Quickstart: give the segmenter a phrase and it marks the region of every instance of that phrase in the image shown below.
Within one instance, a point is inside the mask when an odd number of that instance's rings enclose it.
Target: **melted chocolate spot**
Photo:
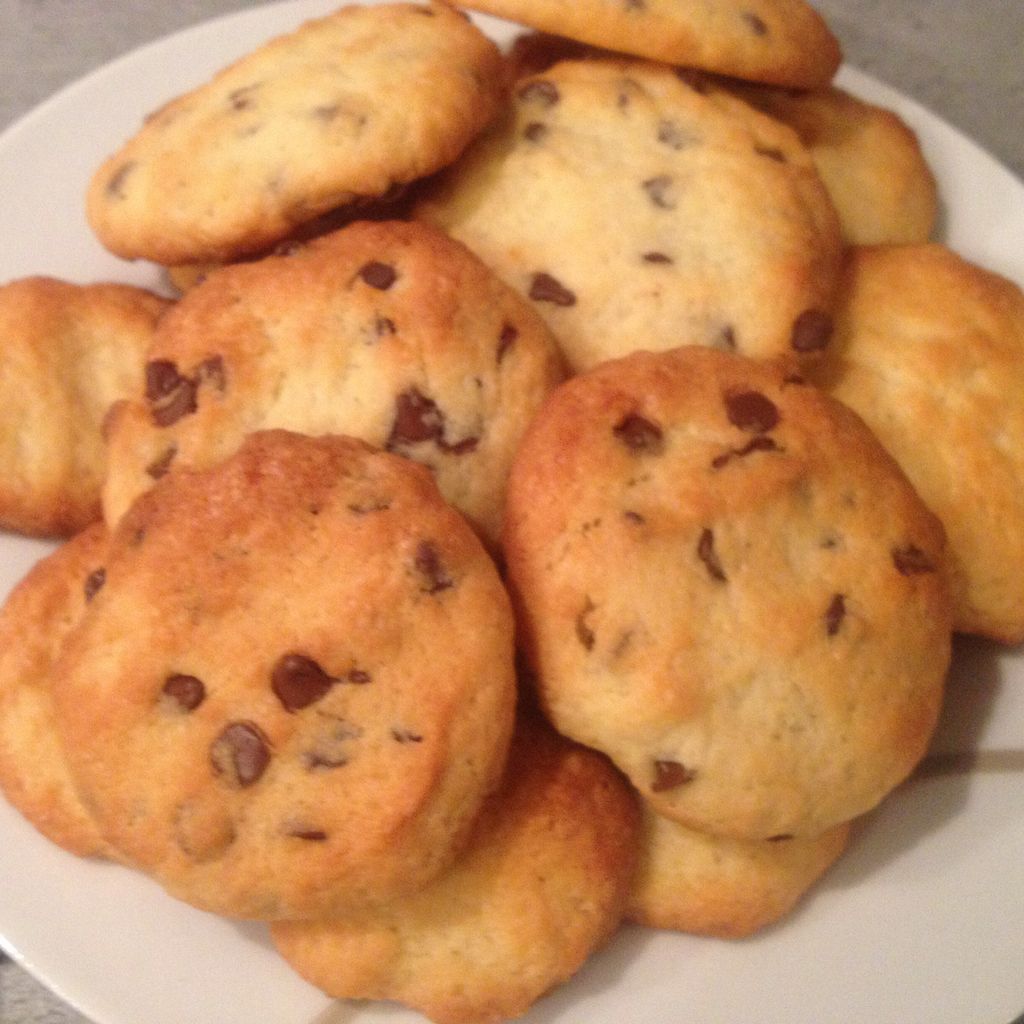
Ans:
[[[845,598],[843,594],[837,593],[832,598],[825,613],[826,634],[831,637],[837,634],[846,615]]]
[[[155,424],[162,427],[170,426],[183,417],[196,411],[196,383],[191,379],[179,373],[176,364],[169,360],[157,359],[149,362],[146,367],[146,386],[145,395],[151,407],[151,415]]]
[[[527,82],[520,87],[517,93],[519,99],[526,102],[537,102],[544,106],[551,107],[558,103],[560,99],[560,93],[555,83],[545,79],[534,79]]]
[[[177,709],[186,712],[191,712],[200,706],[205,699],[206,695],[205,687],[202,681],[194,676],[186,674],[174,674],[166,678],[161,691],[164,698]]]
[[[106,580],[106,572],[104,567],[99,567],[88,574],[85,580],[83,588],[85,602],[89,602],[104,585]]]
[[[548,133],[548,126],[541,122],[530,122],[523,130],[523,137],[530,142],[540,142]]]
[[[327,833],[320,829],[306,827],[299,825],[285,827],[285,834],[290,837],[306,841],[317,842],[323,842],[327,840]]]
[[[642,186],[652,203],[658,208],[670,210],[675,208],[676,202],[672,194],[673,179],[667,175],[661,175],[643,181]]]
[[[674,260],[669,256],[661,252],[655,251],[650,251],[642,254],[642,261],[654,264],[673,264]]]
[[[391,729],[391,735],[394,740],[400,744],[415,743],[422,743],[424,738],[423,735],[405,728],[395,727]]]
[[[519,335],[518,329],[513,325],[506,322],[503,326],[499,336],[496,354],[496,360],[499,365],[515,343]]]
[[[779,422],[779,411],[775,404],[762,393],[755,391],[744,391],[727,394],[724,399],[729,422],[740,430],[757,434],[763,434],[773,429]]]
[[[681,127],[677,122],[668,119],[660,121],[657,132],[657,140],[675,150],[682,150],[695,141],[692,135]]]
[[[245,788],[257,782],[264,773],[270,761],[270,748],[268,739],[254,722],[236,721],[228,724],[211,745],[211,764],[215,774],[224,778],[231,784]]]
[[[377,261],[370,261],[361,268],[358,275],[367,285],[379,290],[388,290],[397,279],[397,272],[393,266]]]
[[[705,566],[710,577],[717,582],[726,582],[727,578],[716,552],[714,544],[714,535],[711,529],[705,528],[702,532],[697,545],[697,555]]]
[[[651,791],[657,793],[674,789],[691,782],[696,778],[696,771],[674,760],[654,760],[654,778],[651,784]]]
[[[936,571],[936,567],[928,555],[914,544],[908,544],[900,548],[893,549],[891,553],[893,561],[898,571],[904,576],[908,576]]]
[[[762,18],[755,13],[750,11],[744,11],[742,15],[743,18],[755,35],[762,37],[768,35],[768,27]]]
[[[429,440],[438,441],[444,436],[444,418],[439,408],[433,400],[425,396],[415,387],[396,396],[395,407],[395,417],[386,447],[390,450],[402,444],[414,444]]]
[[[302,654],[296,653],[289,653],[282,656],[274,666],[271,675],[271,684],[273,691],[287,712],[294,713],[322,699],[338,680],[327,674],[316,661]]]
[[[548,302],[560,306],[567,307],[575,305],[577,300],[575,294],[567,288],[553,276],[545,272],[538,272],[533,275],[529,291],[529,297],[536,301]]]
[[[427,585],[420,588],[425,593],[434,594],[452,587],[454,582],[441,561],[437,548],[429,541],[421,541],[417,549],[414,560],[414,565]]]
[[[791,345],[795,351],[803,353],[819,351],[827,346],[833,330],[833,320],[828,314],[818,310],[810,309],[801,313],[794,323],[791,338]]]
[[[177,452],[177,447],[172,445],[160,456],[146,467],[146,474],[156,481],[166,475]]]
[[[656,455],[661,454],[664,449],[663,433],[661,427],[652,421],[638,414],[633,413],[625,416],[613,429],[614,436],[629,449],[635,452]]]

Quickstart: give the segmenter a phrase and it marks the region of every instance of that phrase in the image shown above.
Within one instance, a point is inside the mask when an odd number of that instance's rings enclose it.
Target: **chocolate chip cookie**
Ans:
[[[87,212],[91,226],[105,247],[124,258],[146,258],[165,265],[225,260],[266,249],[301,225],[337,207],[383,196],[395,187],[430,174],[454,159],[495,113],[501,101],[500,53],[491,41],[456,10],[440,2],[349,5],[266,43],[193,91],[171,101],[149,117],[139,132],[97,169],[87,195]]]
[[[457,163],[416,207],[416,216],[436,223],[472,249],[506,281],[531,300],[556,335],[573,371],[638,349],[663,350],[686,344],[703,344],[756,357],[816,358],[829,340],[831,308],[842,249],[839,221],[811,158],[793,131],[719,89],[708,93],[666,67],[634,62],[590,60],[564,62],[516,84],[512,111]]]
[[[740,78],[799,88],[826,86],[838,68],[842,57],[839,43],[820,14],[803,0],[708,0],[699,4],[673,0],[574,0],[573,4],[552,0],[466,0],[465,5],[541,30],[622,53]]]
[[[150,352],[145,387],[113,413],[108,428],[110,455],[103,510],[113,524],[137,496],[170,470],[209,465],[230,453],[254,429],[281,428],[312,434],[343,433],[428,465],[445,497],[462,511],[493,545],[497,542],[509,465],[518,440],[537,407],[564,374],[557,346],[538,314],[461,245],[426,224],[391,222],[360,222],[281,255],[218,270],[189,292],[160,327]]]
[[[427,471],[409,460],[375,450],[354,439],[271,431],[251,435],[235,455],[207,471],[182,471],[163,480],[137,502],[112,533],[103,585],[65,647],[55,673],[57,718],[74,776],[107,841],[182,900],[225,915],[255,918],[311,918],[390,900],[422,886],[449,864],[464,843],[482,802],[499,781],[513,724],[515,689],[510,608],[495,567],[469,526],[440,496]]]
[[[941,525],[860,418],[779,364],[764,363],[698,346],[613,360],[561,385],[529,429],[512,468],[504,543],[509,576],[541,702],[563,733],[611,755],[657,812],[698,830],[748,840],[820,833],[875,806],[919,761],[937,721],[950,654],[951,610]]]
[[[101,426],[111,403],[136,391],[141,384],[146,354],[157,322],[170,303],[147,290],[113,283],[82,285],[46,277],[32,277],[11,281],[0,288],[0,334],[4,344],[0,360],[0,527],[38,536],[69,537],[100,517],[100,489],[107,460]]]

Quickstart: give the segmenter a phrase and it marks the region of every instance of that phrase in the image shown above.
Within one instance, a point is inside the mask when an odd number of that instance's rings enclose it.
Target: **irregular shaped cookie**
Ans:
[[[0,335],[4,341],[0,367],[0,527],[37,536],[70,536],[100,517],[100,485],[105,471],[105,449],[101,426],[111,403],[138,390],[153,330],[169,302],[146,290],[118,284],[80,285],[45,277],[32,277],[12,281],[0,288]]]
[[[86,857],[107,852],[94,821],[81,802],[69,772],[55,723],[52,693],[54,681],[53,668],[68,634],[75,628],[105,578],[104,563],[108,540],[105,525],[97,522],[39,561],[11,592],[0,612],[0,787],[9,801],[47,838],[72,853]]]
[[[650,59],[778,85],[806,88],[826,86],[841,64],[841,47],[822,17],[804,0],[710,0],[701,4],[677,0],[624,0],[612,4],[604,0],[575,0],[571,5],[557,0],[469,0],[463,5],[548,32],[611,50]]]
[[[301,225],[336,207],[386,194],[391,188],[430,174],[453,160],[495,113],[501,101],[500,56],[494,44],[459,13],[442,3],[350,5],[265,44],[195,90],[172,101],[153,114],[137,134],[95,172],[86,203],[90,223],[104,245],[121,257],[150,259],[166,265],[224,260],[265,249]]]
[[[1013,643],[1024,641],[1024,418],[1024,295],[1017,284],[972,264],[944,246],[934,245],[857,248],[849,252],[834,358],[820,369],[819,383],[862,416],[901,465],[929,506],[941,519],[948,535],[955,629]]]
[[[510,284],[533,300],[558,338],[574,371],[640,348],[662,350],[684,344],[706,344],[762,358],[789,353],[812,358],[826,345],[830,329],[829,315],[842,246],[837,218],[808,153],[789,129],[723,92],[703,94],[667,68],[648,64],[593,60],[562,63],[516,86],[514,110],[441,179],[437,190],[417,206],[417,216],[434,222],[465,243]]]
[[[646,926],[724,938],[742,938],[753,934],[785,917],[844,851],[850,826],[842,823],[819,836],[796,837],[781,836],[771,840],[746,841],[712,836],[689,828],[646,809],[644,816],[642,851],[626,916]]]
[[[397,999],[442,1024],[484,1024],[520,1016],[549,989],[567,980],[619,925],[638,850],[639,812],[635,795],[603,756],[570,743],[537,721],[520,720],[502,788],[487,802],[466,852],[451,870],[420,892],[391,906],[333,921],[305,923],[277,922],[270,931],[278,949],[303,976],[336,998]]]
[[[892,243],[923,243],[929,240],[935,227],[938,207],[937,184],[915,133],[894,111],[866,102],[838,88],[801,92],[730,84],[729,88],[747,102],[793,128],[808,149],[839,214],[845,240],[852,245]]]
[[[252,435],[232,458],[207,471],[171,474],[140,499],[112,533],[104,586],[65,648],[55,675],[58,722],[74,775],[107,840],[176,896],[203,908],[242,918],[314,917],[388,900],[417,889],[448,865],[463,843],[483,800],[500,778],[512,725],[515,690],[510,609],[494,565],[465,521],[441,499],[426,469],[343,436],[315,438],[273,430]]]
[[[115,523],[134,498],[170,468],[207,466],[233,451],[248,431],[279,427],[311,434],[346,433],[422,462],[433,471],[443,494],[495,544],[501,519],[507,473],[518,440],[537,407],[564,374],[556,346],[538,315],[465,248],[424,224],[361,222],[285,255],[220,270],[190,292],[161,326],[150,353],[145,390],[114,412],[109,426],[110,468],[103,495],[107,521]]]
[[[523,640],[545,708],[563,733],[611,755],[656,811],[692,828],[741,839],[818,834],[873,807],[915,767],[936,724],[950,652],[950,598],[944,568],[943,531],[892,459],[855,414],[778,366],[696,346],[659,354],[637,353],[570,380],[554,393],[528,431],[512,468],[504,537],[509,580],[518,601]]]
[[[895,112],[860,99],[836,87],[807,90],[778,89],[687,70],[687,82],[706,94],[725,90],[795,130],[811,156],[839,216],[844,239],[849,244],[912,243],[928,241],[935,227],[938,206],[937,183],[915,133]],[[517,37],[506,59],[510,81],[541,73],[562,60],[609,59],[610,52],[542,33],[529,33]]]

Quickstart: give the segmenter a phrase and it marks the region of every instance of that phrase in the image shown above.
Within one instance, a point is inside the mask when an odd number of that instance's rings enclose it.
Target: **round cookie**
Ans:
[[[634,922],[651,927],[730,939],[747,937],[784,918],[845,850],[850,825],[838,825],[819,836],[783,837],[773,841],[728,839],[699,832],[645,809],[641,854],[626,916]]]
[[[836,87],[804,92],[748,86],[733,82],[727,86],[745,101],[793,128],[809,151],[839,215],[845,241],[850,245],[925,243],[935,228],[938,210],[937,184],[915,133],[895,112],[866,102]]]
[[[349,5],[268,42],[193,91],[170,102],[150,116],[138,133],[97,169],[86,196],[89,221],[104,246],[124,258],[147,258],[165,265],[224,260],[263,250],[332,208],[386,195],[392,188],[428,175],[452,161],[496,112],[502,100],[499,53],[494,44],[457,11],[443,3]]]
[[[946,528],[954,602],[954,628],[1009,643],[1024,642],[1024,501],[1024,295],[1016,283],[974,265],[942,245],[864,247],[850,250],[837,323],[837,350],[820,371],[819,382],[837,398],[857,410],[896,459]]]
[[[38,536],[69,536],[88,526],[100,516],[100,488],[105,470],[105,449],[102,433],[103,420],[112,403],[138,390],[146,354],[157,322],[170,303],[147,290],[119,284],[81,285],[46,277],[16,279],[0,287],[0,335],[3,339],[0,385],[0,527]]]
[[[798,88],[812,88],[827,85],[842,62],[840,45],[819,13],[803,0],[709,0],[700,4],[679,0],[627,0],[615,4],[604,0],[575,0],[571,5],[557,0],[469,0],[463,5],[545,31],[603,48],[666,63],[706,70],[730,76]]]
[[[310,434],[346,433],[429,466],[443,494],[493,543],[497,542],[508,470],[519,437],[546,394],[561,380],[564,372],[555,342],[539,316],[464,247],[425,224],[363,221],[275,257],[218,270],[189,292],[162,324],[151,349],[145,391],[113,412],[108,428],[110,457],[103,497],[107,522],[114,524],[134,499],[169,469],[207,466],[233,452],[247,432],[278,427]]]
[[[560,341],[571,368],[577,371],[640,348],[662,350],[684,344],[704,344],[767,358],[785,352],[811,358],[828,343],[830,312],[842,248],[837,217],[811,159],[793,131],[720,90],[709,93],[691,86],[672,70],[652,64],[589,60],[563,62],[516,85],[513,110],[450,169],[416,207],[416,216],[434,222],[470,247],[507,282],[532,300]]]
[[[517,729],[503,786],[485,805],[466,852],[451,870],[419,893],[384,908],[333,921],[272,924],[271,933],[278,950],[305,978],[337,998],[397,999],[442,1024],[487,1024],[520,1016],[549,989],[567,980],[619,925],[637,859],[639,814],[635,795],[602,755],[570,743],[537,721],[522,718]]]
[[[415,890],[447,866],[463,844],[483,800],[499,781],[513,722],[515,691],[511,612],[494,565],[465,521],[443,501],[424,468],[346,437],[313,438],[272,430],[251,435],[233,457],[206,471],[173,473],[140,499],[112,534],[105,581],[55,668],[57,720],[75,778],[107,841],[182,900],[229,916],[309,918],[385,901]]]
[[[524,438],[510,478],[504,547],[526,650],[544,706],[558,730],[611,756],[657,812],[701,831],[743,839],[818,834],[875,806],[919,761],[936,723],[950,654],[950,600],[944,568],[942,528],[858,416],[777,365],[693,346],[614,360],[563,384],[548,400]]]
[[[95,823],[77,795],[58,735],[53,706],[53,669],[68,634],[75,628],[96,592],[103,586],[108,535],[104,525],[96,522],[37,563],[10,593],[0,612],[0,787],[9,801],[48,839],[76,855],[89,856],[108,852]]]

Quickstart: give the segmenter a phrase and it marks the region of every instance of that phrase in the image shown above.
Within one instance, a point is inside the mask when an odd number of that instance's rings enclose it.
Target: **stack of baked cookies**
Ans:
[[[172,300],[130,286],[23,279],[0,289],[3,350],[0,523],[20,533],[67,538],[11,592],[0,618],[0,780],[9,799],[48,837],[76,854],[108,857],[150,874],[177,897],[218,914],[266,920],[281,954],[314,983],[335,996],[399,1000],[444,1023],[507,1020],[571,975],[625,920],[721,937],[743,937],[783,917],[841,853],[853,821],[876,806],[919,764],[938,719],[954,630],[1015,644],[1024,639],[1024,294],[933,241],[936,187],[912,132],[896,117],[830,85],[841,56],[827,25],[800,0],[473,1],[469,6],[533,28],[504,54],[465,16],[445,3],[351,5],[268,44],[161,109],[97,171],[87,199],[91,226],[113,253],[166,266],[180,293]]]

